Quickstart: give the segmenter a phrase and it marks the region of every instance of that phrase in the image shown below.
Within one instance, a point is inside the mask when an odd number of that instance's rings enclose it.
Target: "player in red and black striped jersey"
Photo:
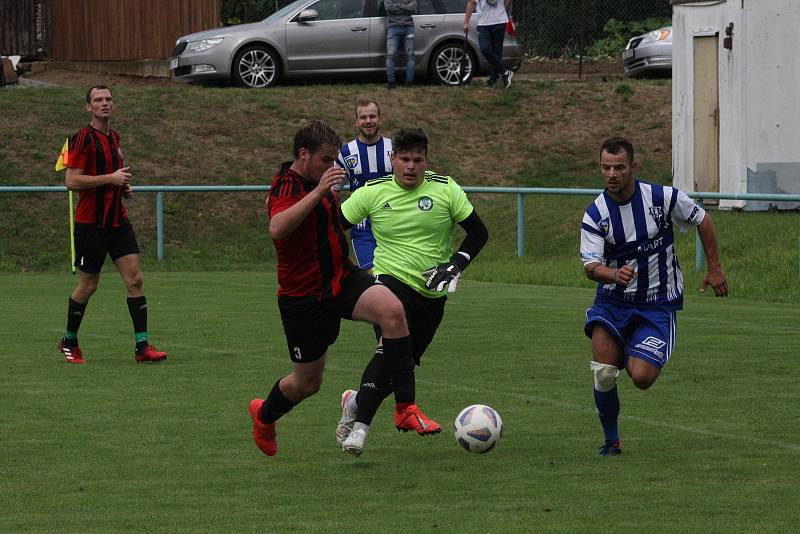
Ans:
[[[270,456],[276,454],[275,422],[303,400],[317,392],[321,386],[327,350],[337,338],[342,318],[373,323],[382,329],[384,353],[390,363],[392,380],[396,391],[408,402],[413,403],[415,398],[414,366],[410,337],[403,306],[390,290],[364,271],[354,268],[349,258],[348,246],[339,214],[339,199],[330,189],[341,183],[345,170],[334,166],[342,140],[328,124],[316,119],[304,125],[294,137],[294,160],[282,166],[275,176],[267,201],[270,234],[277,252],[278,274],[278,302],[293,372],[277,380],[266,399],[252,399],[249,410],[253,425],[253,437],[260,450]]]
[[[166,358],[166,353],[157,350],[148,342],[147,323],[147,303],[143,291],[143,280],[138,256],[140,250],[121,199],[131,195],[129,166],[125,168],[119,144],[119,134],[110,128],[110,120],[115,110],[111,89],[100,84],[89,88],[86,97],[86,109],[91,115],[90,123],[71,138],[66,163],[67,167],[66,184],[69,189],[79,191],[80,195],[75,218],[75,265],[80,271],[79,283],[69,299],[67,324],[65,335],[59,343],[59,349],[69,363],[86,364],[79,346],[77,334],[89,299],[97,288],[102,267],[107,255],[111,257],[126,284],[128,309],[133,322],[136,345],[135,358],[137,362],[160,362]]]
[[[79,189],[80,195],[76,211],[75,222],[79,224],[88,224],[95,228],[117,228],[128,224],[127,213],[121,199],[130,193],[130,178],[129,167],[123,167],[122,153],[119,144],[120,137],[116,131],[109,129],[104,131],[90,123],[76,133],[70,140],[67,161],[68,168],[82,170],[82,174],[92,179],[84,184],[92,187],[87,189]],[[103,176],[109,176],[106,181]]]
[[[278,239],[273,241],[276,249],[279,285],[278,292],[279,297],[302,297],[311,296],[321,299],[338,295],[341,291],[342,281],[354,268],[349,258],[348,243],[339,218],[339,201],[337,196],[329,191],[319,200],[317,204],[298,225],[290,239]],[[269,215],[271,219],[276,215],[292,207],[314,190],[319,185],[306,179],[295,171],[293,162],[286,162],[274,177],[268,202]],[[337,176],[341,174],[336,167],[332,170]]]

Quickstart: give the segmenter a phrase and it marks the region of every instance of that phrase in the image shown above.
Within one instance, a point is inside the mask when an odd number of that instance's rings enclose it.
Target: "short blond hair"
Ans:
[[[371,104],[373,104],[377,107],[378,111],[378,115],[381,116],[381,109],[379,103],[375,100],[368,97],[359,97],[356,101],[354,110],[357,119],[358,115],[358,108],[365,107]]]

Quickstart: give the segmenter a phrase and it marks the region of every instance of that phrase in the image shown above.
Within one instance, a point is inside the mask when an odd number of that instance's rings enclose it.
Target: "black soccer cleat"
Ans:
[[[615,441],[606,440],[603,445],[600,446],[597,455],[601,457],[616,456],[622,454],[622,449],[620,441],[613,442]]]

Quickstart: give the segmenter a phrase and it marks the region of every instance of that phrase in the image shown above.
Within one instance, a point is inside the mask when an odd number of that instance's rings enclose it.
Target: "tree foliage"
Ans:
[[[278,9],[289,3],[292,0],[221,0],[221,19],[224,25],[229,25],[252,22],[264,19]]]
[[[632,37],[663,27],[671,25],[671,18],[662,18],[652,17],[647,19],[639,21],[633,21],[626,23],[613,18],[608,20],[603,28],[604,37],[598,39],[587,48],[586,55],[592,57],[606,57],[618,59],[627,43]]]
[[[610,20],[617,21],[607,29],[618,33],[617,40],[632,36],[632,21],[645,21],[649,19],[670,19],[672,15],[672,7],[669,0],[531,0],[527,2],[515,2],[513,15],[517,22],[518,39],[525,49],[534,55],[552,57],[573,57],[585,52],[597,41],[610,36],[605,31]]]

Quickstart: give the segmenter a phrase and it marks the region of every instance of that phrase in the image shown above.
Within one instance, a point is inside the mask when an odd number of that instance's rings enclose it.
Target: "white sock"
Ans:
[[[353,416],[357,415],[358,410],[358,406],[356,400],[357,394],[352,394],[349,398],[347,402],[347,407],[349,411]]]

